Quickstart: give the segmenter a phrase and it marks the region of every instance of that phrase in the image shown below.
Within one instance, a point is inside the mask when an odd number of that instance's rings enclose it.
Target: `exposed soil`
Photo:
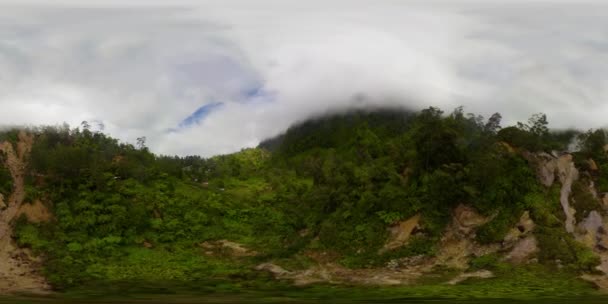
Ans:
[[[33,137],[24,132],[20,132],[16,152],[11,143],[6,141],[0,144],[0,151],[3,151],[7,156],[4,164],[9,170],[13,179],[13,191],[5,202],[6,208],[0,212],[0,293],[19,293],[23,292],[32,293],[45,293],[49,292],[50,288],[44,277],[40,274],[40,261],[32,257],[28,250],[18,248],[14,243],[12,239],[12,228],[13,222],[21,213],[25,196],[24,183],[24,173],[26,160],[29,155],[33,141]]]
[[[39,200],[35,200],[34,203],[28,204],[22,204],[18,212],[18,216],[25,215],[29,222],[35,223],[48,222],[53,218],[52,214],[48,208]]]
[[[452,222],[447,228],[439,245],[438,254],[434,257],[416,256],[392,260],[385,267],[354,269],[343,267],[335,263],[336,258],[329,254],[324,254],[317,252],[311,252],[306,255],[313,259],[318,264],[305,270],[295,271],[290,271],[271,263],[261,264],[255,269],[272,273],[276,278],[291,280],[297,285],[306,285],[316,283],[353,284],[358,285],[406,285],[413,284],[424,276],[433,274],[437,268],[448,268],[462,271],[468,268],[468,263],[471,257],[498,251],[501,245],[489,246],[481,246],[474,241],[476,229],[491,219],[478,214],[475,210],[464,205],[460,205],[453,212]],[[420,217],[416,216],[393,227],[400,230],[394,233],[393,237],[410,233],[417,224]],[[487,278],[494,276],[488,271],[482,271],[478,273],[461,274],[453,285],[472,277]]]
[[[420,213],[408,219],[400,222],[395,225],[389,228],[390,236],[388,241],[379,253],[383,253],[387,251],[395,249],[405,245],[406,244],[415,228],[417,227],[420,220]]]

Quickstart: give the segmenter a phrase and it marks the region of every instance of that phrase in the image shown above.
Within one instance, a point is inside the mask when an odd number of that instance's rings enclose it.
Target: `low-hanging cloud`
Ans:
[[[294,122],[329,111],[353,107],[401,106],[413,109],[436,106],[449,110],[463,104],[467,110],[485,115],[500,111],[508,122],[527,119],[530,114],[540,112],[548,114],[551,126],[587,128],[604,126],[608,107],[608,7],[593,3],[581,4],[514,1],[507,5],[489,1],[482,2],[330,1],[176,1],[168,5],[160,1],[135,1],[127,5],[117,1],[89,2],[60,1],[51,6],[29,1],[0,6],[0,124],[54,124],[66,122],[74,126],[85,120],[103,122],[106,132],[127,141],[146,135],[152,151],[165,154],[198,154],[206,156],[237,151],[283,131]]]

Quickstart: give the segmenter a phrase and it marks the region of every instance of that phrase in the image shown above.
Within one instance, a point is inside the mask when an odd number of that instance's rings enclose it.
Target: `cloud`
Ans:
[[[534,112],[546,112],[553,127],[576,126],[582,128],[605,126],[604,115],[608,113],[608,9],[600,4],[536,3],[513,2],[507,5],[494,1],[475,2],[331,1],[175,1],[133,1],[128,5],[115,1],[59,1],[50,6],[39,1],[29,0],[3,7],[0,15],[0,124],[53,124],[67,122],[75,126],[84,120],[104,122],[107,133],[132,143],[138,136],[146,136],[153,151],[165,154],[200,154],[206,156],[237,151],[283,131],[294,122],[335,109],[384,105],[397,105],[417,109],[433,105],[448,110],[463,104],[466,110],[488,115],[499,111],[508,123],[525,119]]]

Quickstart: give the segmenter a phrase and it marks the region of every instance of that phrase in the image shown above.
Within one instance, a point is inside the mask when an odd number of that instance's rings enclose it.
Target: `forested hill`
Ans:
[[[603,193],[608,192],[608,162],[605,130],[550,132],[546,116],[538,114],[514,126],[502,126],[499,113],[487,119],[457,110],[447,114],[434,107],[415,113],[397,110],[351,112],[323,117],[297,124],[278,137],[264,141],[258,148],[210,158],[158,156],[149,151],[142,140],[136,147],[83,127],[72,129],[66,126],[3,131],[1,135],[0,198],[0,239],[13,244],[0,253],[6,261],[0,267],[25,267],[30,274],[29,281],[7,271],[0,290],[13,291],[52,288],[58,290],[121,282],[144,284],[168,282],[206,286],[212,282],[265,282],[273,278],[298,284],[327,283],[413,285],[449,281],[456,284],[470,277],[498,277],[500,283],[522,282],[540,290],[562,284],[564,293],[582,290],[588,286],[577,278],[582,275],[600,286],[608,287],[606,204]]]

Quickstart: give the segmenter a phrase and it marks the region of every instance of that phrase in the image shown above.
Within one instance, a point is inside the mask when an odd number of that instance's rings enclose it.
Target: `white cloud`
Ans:
[[[553,127],[577,126],[581,128],[604,126],[608,93],[608,9],[599,4],[545,3],[456,2],[354,1],[170,1],[132,1],[127,5],[117,1],[58,1],[50,5],[28,0],[7,5],[0,10],[0,124],[50,124],[66,122],[76,126],[83,120],[103,120],[108,133],[130,142],[145,134],[153,151],[169,154],[201,154],[205,156],[236,151],[282,131],[294,122],[331,109],[371,105],[402,105],[417,109],[433,105],[449,110],[464,104],[467,110],[489,115],[498,110],[507,121],[525,120],[533,112],[546,112]],[[223,102],[193,126],[178,128],[179,124],[203,105]]]

